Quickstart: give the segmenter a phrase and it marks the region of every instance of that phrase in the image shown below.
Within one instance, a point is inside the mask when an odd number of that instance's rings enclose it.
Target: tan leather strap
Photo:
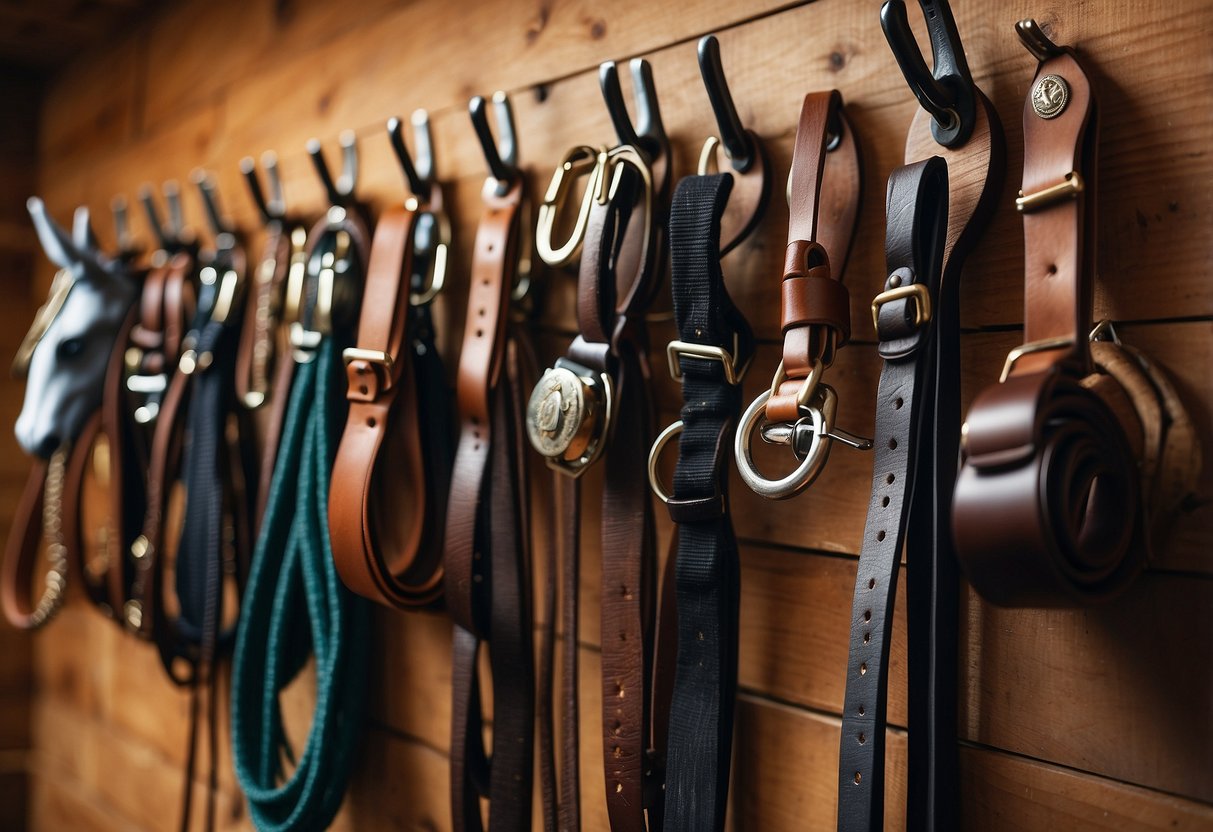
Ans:
[[[794,422],[801,416],[798,398],[805,381],[819,364],[830,365],[836,350],[850,338],[850,297],[841,282],[856,225],[860,194],[861,170],[859,149],[838,91],[806,94],[801,108],[788,187],[789,207],[789,233],[781,291],[781,326],[783,334],[783,377],[764,408],[767,420]]]
[[[415,394],[415,371],[410,336],[409,280],[413,269],[413,230],[418,211],[398,205],[385,212],[379,219],[370,253],[356,348],[346,351],[349,413],[334,464],[329,499],[329,521],[333,556],[342,580],[354,592],[389,606],[407,608],[431,603],[441,595],[443,578],[441,550],[443,495],[429,489],[422,445],[420,409],[425,406]]]
[[[1024,114],[1025,154],[1023,190],[1017,203],[1025,219],[1025,344],[1008,356],[1001,384],[983,391],[973,403],[966,425],[966,458],[955,490],[953,525],[957,553],[973,587],[991,602],[1007,605],[1062,604],[1108,598],[1123,589],[1142,567],[1147,553],[1136,448],[1140,449],[1142,425],[1123,391],[1111,376],[1082,381],[1094,369],[1089,346],[1094,275],[1094,199],[1097,128],[1096,101],[1088,78],[1072,50],[1047,45],[1026,103]]]

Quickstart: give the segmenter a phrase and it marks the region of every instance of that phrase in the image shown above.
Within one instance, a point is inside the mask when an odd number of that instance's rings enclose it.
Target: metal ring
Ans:
[[[769,480],[755,468],[750,440],[763,416],[765,406],[771,395],[770,391],[763,391],[749,406],[743,414],[735,435],[734,450],[737,468],[744,483],[756,493],[768,499],[786,499],[797,495],[815,480],[827,461],[831,444],[828,434],[832,428],[823,409],[816,407],[803,408],[805,415],[813,422],[814,440],[809,450],[795,470],[778,480]]]
[[[665,446],[669,441],[682,432],[684,425],[682,421],[678,420],[665,428],[657,437],[652,446],[648,458],[648,474],[650,486],[657,497],[664,503],[669,503],[671,495],[664,490],[659,481],[657,468],[660,455]]]

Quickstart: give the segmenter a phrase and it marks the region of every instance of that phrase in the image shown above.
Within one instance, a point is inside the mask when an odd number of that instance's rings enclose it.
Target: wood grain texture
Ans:
[[[599,60],[645,55],[652,63],[678,176],[691,172],[703,137],[715,130],[694,57],[694,38],[715,28],[740,115],[769,145],[778,196],[790,162],[796,112],[805,91],[840,88],[860,139],[866,176],[858,242],[848,267],[855,337],[826,377],[839,393],[841,427],[870,434],[879,367],[868,305],[883,283],[884,192],[888,173],[902,161],[916,108],[880,32],[874,5],[828,0],[786,7],[776,0],[741,6],[708,0],[687,4],[417,0],[403,5],[374,0],[357,8],[299,0],[180,0],[64,69],[47,89],[41,121],[37,186],[59,217],[81,202],[95,210],[102,239],[113,240],[105,217],[111,195],[213,168],[225,212],[250,231],[257,223],[235,167],[240,156],[277,150],[290,205],[315,215],[323,200],[302,143],[317,134],[333,154],[339,129],[355,129],[362,161],[360,191],[378,210],[404,197],[382,122],[419,106],[429,108],[455,231],[448,295],[436,306],[440,350],[454,373],[484,164],[466,118],[467,97],[503,88],[511,92],[532,193],[539,194],[567,145],[613,140],[595,72]],[[1099,609],[1042,612],[991,609],[966,591],[961,631],[962,810],[965,829],[1213,829],[1213,526],[1213,466],[1206,465],[1198,489],[1142,579],[1127,595]],[[1020,112],[1036,63],[1013,36],[1013,21],[1033,14],[1059,42],[1075,43],[1087,58],[1103,99],[1098,316],[1120,320],[1119,333],[1170,369],[1213,458],[1213,237],[1213,156],[1213,54],[1207,49],[1213,6],[1198,0],[1079,0],[1066,4],[956,0],[953,8],[974,75],[1002,118],[1007,140],[1007,169],[993,218],[961,275],[964,406],[995,377],[1022,321],[1022,226],[1013,208],[1023,156]],[[831,828],[849,607],[870,481],[871,456],[837,447],[818,483],[796,500],[772,504],[756,497],[734,476],[730,493],[743,556],[740,684],[730,830]],[[36,637],[30,815],[32,828],[167,829],[175,824],[186,728],[186,695],[165,681],[155,654],[83,607],[77,596],[50,630]],[[376,613],[370,712],[362,755],[336,829],[450,829],[446,793],[450,711],[450,626],[442,615]],[[744,387],[748,398],[766,386],[778,358],[779,288],[788,208],[777,195],[759,231],[723,263],[729,287],[763,342]],[[583,803],[587,830],[606,829],[598,719],[599,473],[586,475],[581,646]],[[904,605],[898,604],[892,651],[887,829],[902,828],[905,790]],[[572,278],[545,272],[536,331],[543,360],[561,354],[574,329]],[[653,324],[654,386],[663,422],[675,419],[681,394],[664,370],[663,345],[674,332],[668,320]],[[313,682],[309,671],[285,697],[287,735],[301,742],[310,721]],[[249,827],[229,764],[220,773],[223,828]],[[20,489],[24,460],[0,453],[0,498]],[[0,321],[14,348],[32,309],[5,308]],[[546,544],[547,482],[535,465],[537,531]],[[15,419],[20,387],[0,380],[0,419]],[[186,192],[186,220],[202,228],[200,201]],[[777,450],[763,448],[759,465],[781,465]],[[40,262],[35,285],[45,288],[52,270]],[[669,519],[658,509],[660,540],[669,540]],[[927,46],[917,11],[910,14],[923,47]]]

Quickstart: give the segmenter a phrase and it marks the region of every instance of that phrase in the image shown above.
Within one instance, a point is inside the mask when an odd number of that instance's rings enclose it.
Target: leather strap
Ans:
[[[368,605],[341,584],[331,543],[329,494],[335,478],[332,462],[336,427],[343,422],[345,405],[338,356],[353,340],[353,311],[367,261],[367,229],[359,210],[333,207],[309,234],[307,259],[291,312],[295,371],[266,513],[260,531],[243,600],[232,675],[232,728],[234,768],[257,828],[269,830],[328,827],[339,808],[353,763],[365,709],[369,663],[370,617]],[[281,695],[314,656],[316,672],[315,707],[306,745],[301,751],[292,751],[283,730]],[[283,760],[294,760],[294,771],[285,776]],[[311,632],[311,638],[296,638],[300,632]]]
[[[465,330],[459,365],[457,387],[461,426],[447,510],[444,560],[446,605],[454,623],[452,684],[451,795],[453,829],[481,831],[480,797],[488,797],[490,829],[530,829],[535,702],[530,588],[529,488],[521,455],[524,433],[521,391],[524,383],[515,340],[521,333],[508,327],[511,297],[516,282],[524,198],[524,178],[518,175],[504,190],[493,176],[486,180],[482,194],[484,208],[474,246]],[[481,646],[487,649],[492,670],[493,744],[491,759],[484,750],[477,664]]]
[[[1148,551],[1133,437],[1140,437],[1141,426],[1130,408],[1116,406],[1115,383],[1083,384],[1093,369],[1089,345],[1094,275],[1095,168],[1098,119],[1096,101],[1087,76],[1071,49],[1056,49],[1041,62],[1024,110],[1025,154],[1023,189],[1019,205],[1025,217],[1025,345],[1009,356],[1003,382],[980,393],[967,419],[966,456],[956,488],[953,522],[957,551],[970,582],[987,600],[1004,605],[1056,605],[1105,599],[1122,590],[1141,569]]]
[[[450,459],[449,438],[445,422],[447,396],[440,360],[434,344],[428,306],[413,307],[409,300],[410,278],[415,272],[413,237],[418,211],[400,205],[384,212],[379,221],[370,255],[356,348],[345,352],[348,388],[349,413],[333,467],[333,487],[329,499],[329,522],[337,571],[350,590],[383,604],[404,609],[430,604],[440,596],[443,584],[442,539]],[[440,198],[435,204],[418,210],[441,210]]]
[[[593,463],[611,435],[626,436],[629,444],[606,454],[601,528],[603,560],[602,636],[603,746],[607,808],[613,831],[645,830],[661,827],[664,738],[652,736],[650,687],[656,585],[652,506],[646,488],[646,454],[655,419],[646,388],[648,373],[644,313],[652,297],[661,265],[668,162],[663,152],[656,162],[636,146],[624,145],[597,154],[603,180],[610,185],[608,199],[591,199],[579,271],[577,313],[580,332],[567,353],[538,383],[528,405],[528,431],[533,445],[560,471],[576,478]],[[565,641],[561,720],[565,727],[559,804],[552,818],[555,787],[545,787],[545,828],[579,829],[577,786],[576,604],[579,545],[578,487],[573,482],[561,488],[561,616]],[[548,724],[541,726],[541,771],[552,771],[550,709],[542,709]],[[551,682],[554,638],[550,630],[544,634],[540,678]],[[557,614],[549,612],[548,628]]]
[[[884,773],[888,659],[900,558],[911,511],[919,505],[918,494],[930,491],[932,466],[920,464],[933,440],[929,434],[938,397],[947,394],[936,389],[934,362],[942,326],[956,326],[957,314],[940,308],[942,259],[947,221],[947,166],[938,157],[894,170],[888,183],[885,292],[877,298],[877,334],[883,363],[877,395],[874,463],[871,496],[861,549],[851,617],[850,644],[839,759],[838,829],[848,831],[883,829]]]
[[[709,832],[723,829],[728,792],[737,676],[738,618],[740,568],[737,544],[728,512],[727,475],[732,436],[741,408],[740,388],[722,362],[682,352],[678,356],[683,397],[678,461],[668,508],[677,530],[676,568],[677,655],[669,722],[664,823],[667,832]],[[670,217],[671,285],[680,342],[725,350],[735,367],[745,367],[753,353],[753,335],[746,321],[731,301],[720,268],[721,222],[733,187],[734,177],[721,174],[683,178],[675,190]],[[661,610],[663,630],[670,607],[663,602]]]
[[[769,421],[795,422],[801,415],[797,397],[803,384],[818,364],[831,365],[836,350],[850,338],[849,294],[841,282],[857,222],[861,176],[859,148],[844,109],[841,95],[837,90],[806,95],[802,103],[789,178],[789,232],[781,290],[781,326],[783,334],[783,378],[764,407]]]

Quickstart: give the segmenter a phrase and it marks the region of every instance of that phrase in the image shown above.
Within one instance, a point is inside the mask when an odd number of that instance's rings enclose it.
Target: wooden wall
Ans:
[[[456,230],[455,280],[439,313],[447,359],[454,364],[483,164],[466,117],[467,97],[503,88],[512,93],[521,134],[521,158],[539,192],[566,146],[613,138],[597,89],[597,63],[644,54],[651,60],[680,175],[688,173],[713,122],[695,63],[695,39],[716,31],[741,117],[769,142],[780,178],[787,172],[799,100],[806,91],[837,86],[850,104],[868,172],[859,244],[848,274],[857,337],[832,370],[846,429],[869,432],[879,366],[867,307],[882,283],[883,193],[916,106],[879,32],[876,1],[654,3],[646,0],[424,0],[346,4],[282,0],[180,0],[104,48],[68,64],[49,86],[42,111],[38,189],[59,217],[81,202],[103,212],[112,196],[204,166],[216,172],[227,211],[246,229],[256,221],[235,170],[238,158],[272,148],[280,154],[290,204],[315,213],[323,198],[302,150],[305,139],[356,129],[363,158],[362,190],[380,207],[402,198],[401,181],[382,129],[385,118],[426,106],[434,120],[440,176],[451,183]],[[963,818],[969,829],[1211,829],[1213,816],[1213,477],[1207,467],[1199,491],[1147,572],[1122,598],[1098,610],[994,610],[967,591],[962,601],[960,712]],[[1007,350],[1019,342],[1022,302],[1021,224],[1012,207],[1021,165],[1020,108],[1036,64],[1012,33],[1015,20],[1032,14],[1059,42],[1076,44],[1092,63],[1104,104],[1097,315],[1121,321],[1120,335],[1170,367],[1213,456],[1213,190],[1213,54],[1208,47],[1213,7],[1201,0],[955,1],[955,11],[974,74],[1006,125],[1009,164],[998,215],[965,271],[963,294],[965,401],[995,377]],[[767,504],[736,483],[733,506],[743,549],[741,678],[732,815],[736,830],[830,829],[835,814],[835,777],[850,605],[872,457],[839,448],[819,482],[794,502]],[[33,828],[170,829],[175,823],[186,726],[186,696],[166,682],[153,653],[77,603],[35,640],[31,822]],[[377,616],[373,709],[358,771],[337,825],[344,829],[447,829],[449,627],[440,616],[383,613]],[[767,382],[778,356],[777,282],[785,238],[786,207],[777,199],[760,233],[724,263],[732,290],[763,341],[747,386],[751,395]],[[597,763],[598,552],[591,534],[584,569],[583,792],[589,830],[606,829]],[[899,609],[892,656],[887,827],[901,828],[905,793],[905,612]],[[551,274],[539,332],[548,357],[559,353],[573,330],[571,279]],[[221,775],[223,827],[249,826],[229,765]],[[292,731],[306,731],[310,693],[304,684],[292,696]],[[678,389],[657,373],[666,420],[678,408]],[[187,215],[201,225],[199,203],[187,194]],[[673,330],[663,323],[653,337],[660,345]]]

